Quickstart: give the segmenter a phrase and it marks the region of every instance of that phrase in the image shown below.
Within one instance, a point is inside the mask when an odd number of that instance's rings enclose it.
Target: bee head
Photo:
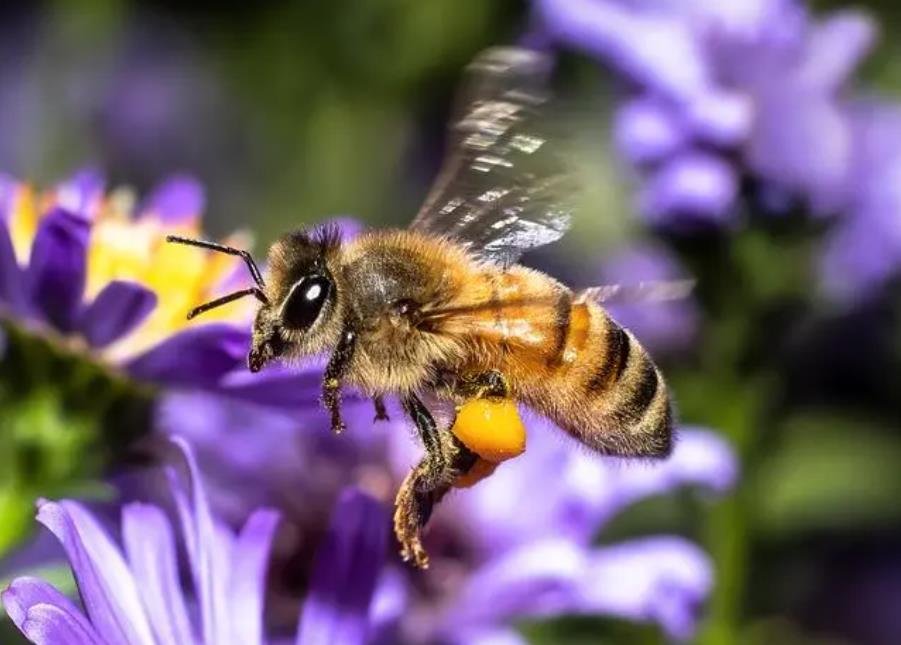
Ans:
[[[326,226],[311,231],[301,230],[286,234],[272,246],[269,253],[266,294],[268,302],[259,307],[253,326],[253,341],[247,361],[251,371],[259,371],[268,361],[282,357],[298,357],[320,353],[336,342],[340,331],[340,318],[336,315],[338,288],[331,269],[340,241],[340,234],[336,227]]]
[[[335,344],[340,333],[340,318],[336,315],[337,287],[330,266],[335,260],[341,237],[339,227],[327,225],[310,231],[300,230],[286,234],[271,247],[268,258],[267,284],[249,252],[220,244],[174,236],[167,236],[168,242],[198,247],[241,257],[247,266],[255,286],[229,294],[195,308],[187,314],[190,319],[204,312],[248,295],[254,295],[261,303],[253,324],[252,344],[248,357],[250,371],[258,371],[269,361],[285,356],[303,356],[318,353]]]

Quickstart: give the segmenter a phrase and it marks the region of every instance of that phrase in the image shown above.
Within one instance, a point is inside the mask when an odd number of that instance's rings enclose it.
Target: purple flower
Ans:
[[[677,224],[693,219],[723,224],[734,209],[739,181],[746,174],[802,197],[816,210],[827,211],[841,205],[846,196],[851,146],[842,93],[858,63],[873,43],[874,27],[869,17],[850,11],[835,14],[819,22],[809,18],[802,3],[791,0],[742,0],[726,3],[711,0],[677,3],[659,0],[637,4],[618,0],[535,0],[545,28],[560,41],[583,49],[631,81],[634,90],[621,107],[615,123],[618,146],[644,179],[639,205],[652,224]]]
[[[634,3],[623,0],[534,0],[544,28],[560,42],[582,49],[625,78],[630,89],[618,108],[614,126],[616,143],[640,180],[636,203],[646,220],[655,226],[682,227],[699,222],[720,226],[737,224],[739,185],[747,179],[758,195],[761,210],[777,214],[784,211],[777,203],[802,203],[815,215],[838,215],[820,258],[822,284],[829,294],[848,301],[865,297],[898,273],[901,257],[897,185],[901,124],[897,105],[854,95],[852,76],[875,42],[875,24],[868,15],[848,9],[814,19],[800,0],[760,0],[671,2],[664,0]]]
[[[121,193],[104,194],[103,179],[96,171],[84,171],[57,187],[44,201],[50,201],[49,210],[39,211],[34,193],[27,187],[0,177],[0,315],[12,319],[28,330],[58,339],[64,337],[89,350],[89,356],[123,367],[134,379],[172,386],[216,387],[227,375],[244,368],[249,342],[249,310],[245,304],[216,311],[211,322],[188,323],[184,316],[191,307],[234,286],[236,274],[246,281],[243,265],[234,257],[206,254],[198,250],[173,247],[164,243],[166,233],[198,231],[204,196],[199,183],[180,175],[159,186],[134,216],[130,211],[129,200]]]
[[[263,609],[267,565],[280,514],[267,508],[254,511],[236,535],[213,514],[189,443],[174,439],[187,465],[188,479],[184,482],[174,467],[166,468],[189,564],[192,595],[189,602],[180,584],[175,532],[165,513],[157,506],[133,502],[122,509],[122,549],[83,506],[73,501],[39,503],[38,520],[61,541],[73,570],[84,612],[49,584],[35,578],[17,578],[1,596],[8,615],[27,638],[36,644],[167,643],[248,644],[270,642],[264,637]],[[336,507],[332,524],[319,551],[295,643],[365,643],[370,603],[386,550],[387,519],[380,505],[359,492],[347,491]]]
[[[712,583],[711,564],[700,548],[679,537],[648,537],[613,546],[597,547],[591,543],[607,521],[629,505],[645,497],[660,494],[690,483],[724,493],[737,477],[737,462],[728,445],[712,432],[684,428],[671,458],[656,464],[628,464],[587,454],[571,441],[563,439],[551,424],[536,420],[529,424],[529,441],[526,455],[502,465],[490,479],[448,500],[441,529],[470,525],[471,529],[465,539],[472,559],[467,577],[447,600],[448,606],[435,618],[446,634],[454,633],[454,625],[466,625],[473,634],[459,642],[479,642],[478,634],[507,630],[514,621],[565,614],[606,615],[658,623],[675,640],[690,637]],[[452,571],[453,565],[433,558],[436,571],[443,566]]]
[[[675,639],[690,635],[712,583],[710,563],[699,547],[678,536],[651,537],[608,547],[594,547],[593,540],[613,516],[637,500],[690,484],[719,493],[729,490],[737,475],[737,463],[728,445],[713,432],[684,428],[671,458],[659,463],[623,463],[589,454],[546,421],[527,417],[529,439],[526,454],[500,466],[495,474],[472,488],[452,493],[436,510],[425,538],[432,560],[430,571],[412,573],[397,560],[380,580],[372,611],[380,643],[476,642],[502,634],[517,643],[513,626],[518,620],[574,613],[614,616],[657,623]],[[389,405],[392,422],[373,424],[369,401],[350,401],[345,413],[350,428],[338,438],[327,431],[328,420],[312,399],[307,410],[286,411],[208,393],[168,394],[157,417],[162,431],[189,435],[208,470],[213,503],[235,521],[260,504],[276,505],[299,535],[317,534],[337,490],[348,482],[364,488],[390,504],[402,478],[422,455],[397,405]],[[304,550],[302,538],[294,549]]]

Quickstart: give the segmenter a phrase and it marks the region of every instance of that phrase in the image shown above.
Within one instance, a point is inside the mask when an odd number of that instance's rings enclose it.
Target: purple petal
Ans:
[[[134,580],[121,553],[109,536],[96,522],[89,512],[75,502],[65,501],[58,503],[44,501],[39,504],[37,520],[54,533],[65,549],[77,583],[83,603],[93,625],[107,639],[113,642],[152,645],[154,641]]]
[[[726,492],[733,486],[738,476],[738,461],[730,445],[724,438],[710,431],[696,428],[685,428],[679,430],[672,455],[668,459],[653,463],[631,464],[605,464],[607,469],[604,492],[596,495],[589,507],[596,527],[603,521],[627,506],[641,499],[666,493],[686,485],[700,486],[718,493]]]
[[[461,626],[451,638],[448,642],[463,645],[528,645],[528,642],[522,634],[511,628],[488,628],[476,630],[467,630],[465,626]]]
[[[596,550],[590,556],[580,581],[581,613],[598,613],[609,614],[641,621],[658,622],[672,639],[685,640],[691,637],[695,629],[701,604],[712,588],[713,574],[709,560],[700,548],[680,538],[668,537],[656,537],[637,540],[624,544]]]
[[[224,532],[217,526],[210,509],[209,500],[193,451],[189,443],[180,437],[172,437],[171,441],[179,450],[188,468],[187,488],[173,467],[166,470],[178,513],[192,570],[201,615],[203,643],[230,643],[231,615],[228,601],[231,560],[230,545]]]
[[[704,92],[711,86],[709,63],[699,41],[688,24],[673,13],[640,11],[609,0],[538,0],[537,7],[547,27],[554,37],[585,50],[604,62],[616,67],[642,85],[665,93],[671,98],[686,99]]]
[[[768,93],[758,96],[758,111],[753,135],[748,143],[746,151],[748,163],[753,171],[773,184],[805,198],[817,212],[831,212],[843,206],[853,167],[853,139],[850,120],[847,114],[831,97],[793,86],[783,86],[770,87]]]
[[[682,639],[690,635],[696,621],[699,605],[712,587],[712,574],[709,561],[699,548],[679,538],[646,538],[610,548],[585,549],[565,540],[554,539],[532,542],[502,555],[471,576],[458,598],[464,599],[448,614],[448,630],[451,634],[457,625],[466,625],[472,628],[527,618],[543,618],[567,614],[606,615],[659,623],[671,637]]]
[[[678,225],[682,219],[688,223],[695,221],[705,221],[722,223],[728,219],[737,197],[738,184],[735,172],[731,166],[720,158],[704,153],[689,153],[674,159],[666,164],[649,179],[641,197],[641,211],[651,223],[659,225]]]
[[[47,320],[61,331],[66,332],[72,331],[77,320],[86,279],[86,257],[90,228],[86,221],[63,209],[55,209],[42,220],[33,243],[26,281],[31,294],[31,300],[43,313]]]
[[[154,216],[166,224],[181,224],[190,223],[200,218],[205,206],[205,193],[202,185],[192,177],[186,176],[176,176],[167,180],[154,191],[148,199],[143,211],[145,215]]]
[[[504,464],[489,478],[462,496],[451,497],[443,505],[472,525],[472,534],[487,555],[505,551],[513,545],[542,536],[565,536],[574,543],[588,544],[601,526],[624,507],[644,497],[664,493],[684,485],[699,485],[720,491],[732,484],[736,476],[737,462],[727,443],[723,439],[708,431],[686,430],[679,435],[670,459],[652,463],[624,463],[618,460],[607,460],[586,452],[577,442],[559,436],[559,431],[548,421],[532,417],[527,424],[529,431],[526,454]],[[529,499],[528,505],[510,504],[510,499]]]
[[[744,94],[711,91],[699,96],[686,107],[686,119],[698,139],[719,146],[737,146],[744,142],[751,133],[754,115],[754,106],[750,98]]]
[[[37,578],[23,577],[14,580],[2,594],[2,601],[7,613],[12,621],[29,640],[37,645],[94,645],[104,640],[94,629],[78,608],[64,595],[51,585]]]
[[[306,407],[317,407],[321,393],[324,364],[310,362],[299,368],[277,365],[267,367],[262,373],[252,373],[243,366],[223,377],[219,384],[230,396],[256,403],[275,407],[296,409]]]
[[[523,546],[503,553],[470,576],[464,588],[458,595],[461,603],[449,613],[449,628],[462,624],[472,627],[508,622],[515,618],[552,616],[574,611],[580,606],[579,583],[588,565],[588,551],[567,540],[547,539],[530,542]]]
[[[140,503],[131,503],[122,509],[122,535],[126,553],[137,584],[141,591],[141,598],[159,643],[195,643],[190,624],[184,596],[179,581],[175,540],[169,520],[160,508]]]
[[[59,207],[86,221],[92,221],[96,216],[104,194],[105,179],[98,169],[89,168],[77,172],[74,176],[57,187],[56,202]]]
[[[27,295],[24,286],[23,273],[18,264],[6,224],[0,220],[0,308],[8,309],[12,313],[22,316],[27,315]]]
[[[103,347],[125,336],[139,326],[156,306],[157,298],[155,293],[139,284],[125,281],[113,281],[107,284],[82,314],[79,326],[82,334],[93,347]]]
[[[681,126],[677,123],[672,109],[665,106],[660,102],[646,99],[638,99],[626,103],[617,113],[614,126],[617,145],[624,156],[634,164],[654,163],[674,153],[686,141],[686,135]]]
[[[230,585],[230,595],[234,642],[249,645],[263,643],[263,620],[266,577],[272,541],[280,519],[279,512],[263,509],[253,513],[247,521],[236,541],[233,556],[234,562]]]
[[[868,212],[854,213],[837,228],[826,241],[819,260],[822,285],[826,292],[833,297],[848,302],[860,302],[870,296],[901,269],[901,233],[898,222],[893,223],[883,216],[889,215],[896,220],[895,211],[875,215]]]
[[[836,92],[848,81],[865,56],[872,50],[876,37],[877,28],[872,16],[860,11],[846,10],[834,13],[811,29],[803,64],[798,72],[797,82],[808,88],[828,92]]]
[[[214,384],[224,375],[244,363],[249,345],[249,335],[247,331],[227,324],[214,323],[190,328],[171,337],[131,361],[125,368],[136,379],[172,385],[191,386],[209,386]]]
[[[369,640],[374,643],[390,643],[395,641],[399,624],[403,618],[410,602],[410,588],[405,576],[399,569],[386,567],[380,576],[371,603],[369,617],[371,628]]]
[[[0,224],[8,224],[14,204],[16,195],[19,189],[19,184],[11,177],[4,173],[0,173]]]
[[[321,643],[361,644],[365,642],[368,629],[369,610],[376,584],[386,556],[388,522],[383,507],[377,502],[358,491],[350,489],[343,493],[335,509],[330,529],[316,556],[311,584],[303,609],[296,641],[297,645],[311,645]]]

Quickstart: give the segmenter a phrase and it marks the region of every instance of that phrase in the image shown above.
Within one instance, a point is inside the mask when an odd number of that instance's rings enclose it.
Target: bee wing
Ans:
[[[666,301],[682,299],[688,297],[694,288],[695,281],[688,279],[683,280],[641,282],[629,285],[620,284],[604,285],[587,288],[576,293],[574,299],[575,303],[591,301],[601,304],[631,303],[630,302]]]
[[[545,83],[549,67],[549,58],[535,51],[513,48],[495,48],[484,52],[470,66],[449,133],[449,150],[442,170],[410,228],[455,239],[479,258],[508,266],[516,262],[524,250],[544,245],[559,239],[569,227],[571,209],[563,199],[572,194],[562,162],[555,154],[537,118],[547,98]]]

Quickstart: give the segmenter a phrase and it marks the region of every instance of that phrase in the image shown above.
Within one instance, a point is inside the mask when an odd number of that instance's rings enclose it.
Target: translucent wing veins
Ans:
[[[449,153],[437,180],[410,228],[455,239],[479,257],[506,266],[516,262],[523,251],[555,241],[568,229],[571,209],[565,200],[572,192],[567,185],[568,178],[546,135],[541,132],[538,110],[546,101],[545,82],[549,66],[547,58],[534,51],[512,48],[499,48],[486,51],[469,67],[469,81],[464,85],[457,114],[450,128]]]

